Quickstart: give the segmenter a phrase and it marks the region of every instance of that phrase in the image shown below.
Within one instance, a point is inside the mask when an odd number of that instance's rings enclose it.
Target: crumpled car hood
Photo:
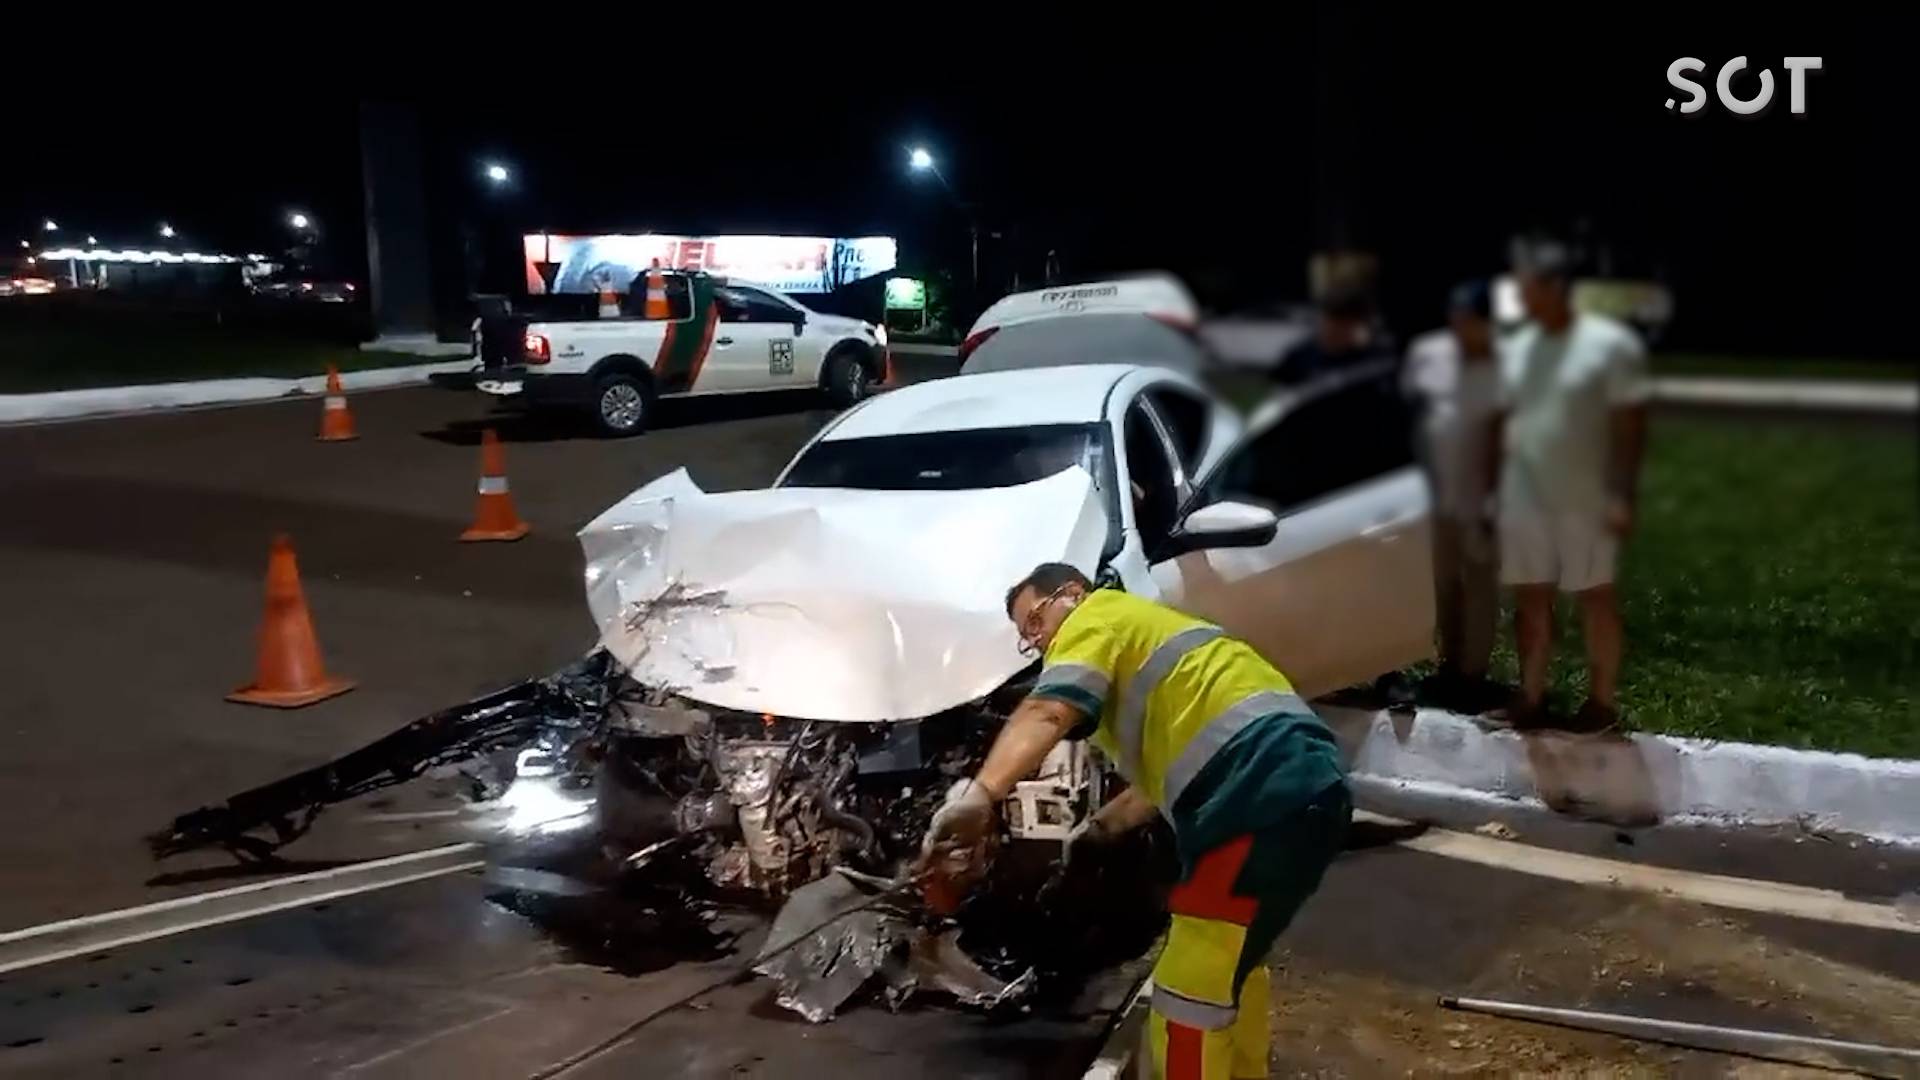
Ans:
[[[1091,475],[1077,467],[1025,485],[976,491],[865,491],[799,487],[707,494],[682,469],[636,490],[581,530],[588,603],[605,647],[644,685],[660,686],[713,706],[817,720],[876,721],[924,717],[984,696],[1028,665],[1002,605],[1006,588],[1044,561],[1064,561],[1092,574],[1107,537],[1108,523]]]

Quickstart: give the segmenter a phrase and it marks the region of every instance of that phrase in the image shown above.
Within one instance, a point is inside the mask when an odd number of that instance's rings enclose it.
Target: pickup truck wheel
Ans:
[[[822,382],[824,390],[830,402],[837,407],[846,408],[858,403],[870,394],[872,386],[872,374],[861,360],[855,347],[843,347],[830,355],[825,363]]]
[[[639,378],[631,374],[615,373],[602,377],[595,384],[592,402],[593,415],[598,430],[604,435],[618,437],[636,434],[643,431],[651,415],[653,398],[650,388]]]

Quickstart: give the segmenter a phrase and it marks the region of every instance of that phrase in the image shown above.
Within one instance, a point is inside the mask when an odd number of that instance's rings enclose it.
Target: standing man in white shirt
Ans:
[[[1476,279],[1457,286],[1450,295],[1448,326],[1415,338],[1408,353],[1404,376],[1409,393],[1421,403],[1420,449],[1434,508],[1433,553],[1436,609],[1440,642],[1440,670],[1422,685],[1422,697],[1442,706],[1470,713],[1493,707],[1487,675],[1498,615],[1497,558],[1491,515],[1498,457],[1494,437],[1501,396],[1488,282]]]
[[[1632,528],[1650,388],[1645,350],[1634,333],[1623,324],[1598,315],[1576,312],[1571,303],[1571,255],[1563,245],[1541,240],[1517,248],[1514,268],[1530,323],[1502,344],[1501,355],[1503,422],[1498,524],[1502,583],[1513,587],[1521,689],[1508,717],[1516,728],[1547,726],[1544,705],[1554,623],[1555,590],[1573,595],[1581,608],[1590,674],[1589,697],[1566,728],[1579,731],[1604,731],[1618,720],[1617,698],[1624,634],[1614,581],[1620,545]]]

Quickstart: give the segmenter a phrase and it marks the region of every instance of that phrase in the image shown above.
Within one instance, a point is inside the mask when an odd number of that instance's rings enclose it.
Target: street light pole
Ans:
[[[967,216],[969,225],[971,258],[971,278],[973,290],[977,296],[979,285],[979,267],[978,222],[971,206],[961,199],[951,184],[943,174],[929,151],[923,147],[913,147],[909,153],[909,166],[915,171],[929,172],[936,178],[952,200]]]

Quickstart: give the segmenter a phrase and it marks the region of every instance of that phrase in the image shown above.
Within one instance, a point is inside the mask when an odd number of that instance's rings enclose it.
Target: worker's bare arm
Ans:
[[[1014,784],[1032,774],[1053,747],[1085,718],[1079,711],[1061,701],[1028,697],[1017,707],[1000,732],[976,779],[995,801],[1005,798]]]
[[[1100,829],[1112,835],[1119,835],[1144,825],[1158,815],[1158,809],[1138,786],[1128,788],[1110,800],[1094,814]]]

